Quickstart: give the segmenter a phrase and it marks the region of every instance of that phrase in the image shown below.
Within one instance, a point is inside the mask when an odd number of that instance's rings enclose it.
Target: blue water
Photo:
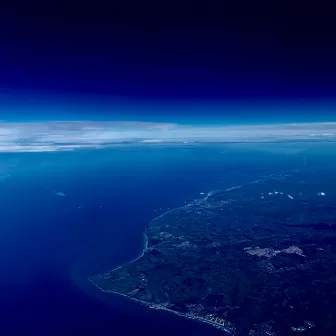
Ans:
[[[208,145],[193,148],[148,146],[144,147],[120,147],[112,149],[82,150],[73,152],[1,154],[0,159],[0,217],[0,303],[1,315],[0,334],[5,335],[16,335],[22,332],[37,335],[59,335],[92,334],[98,331],[115,335],[141,334],[152,335],[168,335],[186,333],[214,335],[221,333],[214,328],[165,313],[154,312],[115,295],[102,294],[85,281],[88,275],[113,268],[128,261],[138,255],[142,248],[142,232],[150,220],[171,208],[180,206],[214,189],[223,189],[253,180],[261,176],[298,167],[302,164],[302,157],[256,150],[242,146],[213,146]]]

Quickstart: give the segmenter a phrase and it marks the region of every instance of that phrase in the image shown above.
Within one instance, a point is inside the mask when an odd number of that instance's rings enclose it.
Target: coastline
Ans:
[[[151,309],[163,311],[168,312],[181,317],[200,322],[205,323],[214,327],[231,335],[235,335],[234,329],[230,329],[218,323],[211,321],[199,316],[193,316],[186,314],[170,309],[163,307],[158,307],[148,302],[133,298],[126,294],[123,294],[119,292],[105,289],[101,287],[89,276],[87,279],[90,283],[103,293],[115,294],[146,307]],[[138,256],[129,262],[122,264],[113,269],[107,272],[111,273],[125,266],[125,265],[129,265],[135,262],[143,257],[148,248],[148,243],[147,230],[151,223],[156,220],[171,212],[175,211],[189,207],[193,203],[189,203],[179,207],[175,208],[167,211],[156,217],[150,221],[146,227],[145,231],[143,233],[144,245],[143,249]],[[215,190],[208,192],[206,196],[200,199],[196,200],[196,202],[206,201],[209,197],[217,193],[222,192],[227,192],[232,191],[238,189],[242,187],[245,185],[234,186],[223,190]],[[261,181],[260,179],[246,184],[246,185],[256,183]],[[264,178],[270,178],[274,176],[278,176],[280,174],[273,174]]]
[[[98,289],[103,292],[111,294],[118,295],[129,300],[130,301],[137,302],[137,303],[154,310],[158,310],[168,312],[176,315],[182,317],[192,320],[197,321],[208,324],[231,335],[234,335],[234,331],[220,324],[211,321],[201,317],[188,315],[174,310],[162,307],[157,307],[150,303],[134,298],[131,297],[125,294],[123,294],[119,292],[104,289],[97,284],[90,276],[87,280],[91,283]]]
[[[107,272],[111,273],[125,266],[125,265],[129,265],[142,258],[148,249],[148,242],[147,231],[149,226],[156,220],[160,218],[169,213],[183,209],[188,207],[194,204],[197,205],[201,203],[202,201],[206,201],[209,197],[218,193],[224,193],[242,188],[242,187],[258,183],[262,183],[266,180],[279,177],[289,173],[292,174],[297,173],[303,170],[307,167],[307,161],[304,156],[304,163],[302,167],[288,171],[262,176],[258,179],[241,185],[235,186],[222,190],[213,190],[207,193],[205,197],[201,198],[177,208],[171,209],[165,212],[154,218],[147,224],[146,228],[143,233],[144,245],[143,249],[138,256],[129,262],[123,264]],[[231,335],[235,335],[235,330],[226,327],[221,324],[212,321],[202,317],[193,315],[186,314],[170,309],[164,307],[158,306],[149,302],[143,301],[129,296],[129,295],[118,292],[117,291],[107,290],[101,287],[90,277],[86,279],[93,285],[101,291],[105,293],[116,294],[122,297],[126,298],[131,301],[136,302],[146,307],[157,310],[165,311],[176,315],[182,317],[208,324]]]
[[[220,324],[206,319],[201,317],[188,315],[174,310],[163,307],[158,307],[148,302],[133,298],[128,295],[115,291],[105,289],[101,287],[89,276],[87,279],[90,283],[103,293],[115,294],[146,307],[151,309],[163,311],[182,317],[192,320],[200,322],[205,323],[214,327],[231,335],[234,335],[234,330],[228,328]],[[148,243],[147,230],[149,226],[154,221],[162,217],[167,214],[178,210],[183,209],[191,205],[193,203],[189,203],[179,207],[175,208],[167,211],[156,217],[150,221],[146,227],[145,231],[143,233],[144,245],[143,249],[137,257],[132,260],[117,267],[107,272],[111,273],[125,266],[125,265],[129,265],[135,262],[143,257],[148,248]],[[202,198],[196,201],[205,201],[210,196],[218,192],[226,192],[238,189],[244,186],[242,185],[236,186],[223,190],[212,191],[208,192],[206,196]]]

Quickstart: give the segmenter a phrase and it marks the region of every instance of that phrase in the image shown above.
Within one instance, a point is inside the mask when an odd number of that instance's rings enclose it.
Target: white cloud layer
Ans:
[[[285,141],[336,141],[336,122],[324,123],[306,123],[238,126],[217,126],[183,125],[168,123],[144,122],[117,122],[65,121],[63,122],[44,122],[18,123],[0,122],[0,152],[29,152],[67,150],[72,150],[77,148],[100,147],[123,143],[147,143],[154,144],[158,143],[213,142],[262,142]]]

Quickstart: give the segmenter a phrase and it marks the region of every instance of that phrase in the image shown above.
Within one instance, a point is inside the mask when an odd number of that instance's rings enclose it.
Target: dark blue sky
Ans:
[[[0,46],[0,81],[1,97],[0,106],[2,119],[57,119],[72,118],[186,120],[213,122],[217,120],[264,121],[281,120],[329,120],[333,119],[336,81],[336,50],[332,42],[336,36],[332,14],[328,9],[304,8],[294,5],[277,8],[273,4],[261,5],[241,3],[229,6],[209,5],[197,7],[193,2],[180,4],[156,2],[156,5],[125,1],[122,5],[100,6],[57,2],[56,6],[46,3],[35,7],[29,3],[1,10],[0,25],[2,39]]]

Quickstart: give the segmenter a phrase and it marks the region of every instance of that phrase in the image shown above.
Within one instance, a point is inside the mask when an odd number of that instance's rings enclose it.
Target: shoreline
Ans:
[[[111,273],[127,265],[129,265],[142,258],[148,249],[148,242],[147,231],[149,226],[156,220],[160,218],[169,213],[183,209],[188,207],[192,205],[192,204],[199,205],[198,201],[199,202],[205,201],[211,196],[217,193],[224,193],[235,190],[239,189],[247,185],[250,185],[258,183],[262,183],[267,180],[281,176],[284,174],[288,173],[292,174],[297,173],[303,170],[307,167],[307,161],[304,156],[304,163],[302,167],[285,172],[283,171],[278,173],[262,176],[258,179],[241,185],[235,186],[222,190],[213,190],[208,192],[206,196],[200,199],[195,200],[192,202],[176,208],[167,211],[154,218],[147,224],[146,228],[143,233],[144,245],[143,249],[138,256],[129,262],[123,264],[107,272]],[[116,294],[125,298],[131,301],[136,302],[140,304],[149,308],[157,310],[166,311],[173,314],[196,321],[202,322],[210,325],[231,335],[234,335],[235,333],[234,329],[230,329],[220,324],[206,319],[198,316],[193,316],[170,309],[162,307],[157,307],[151,303],[134,298],[130,297],[129,295],[114,291],[105,289],[101,287],[89,276],[87,279],[90,283],[101,291],[105,293]]]
[[[114,291],[110,290],[107,290],[101,287],[90,277],[88,277],[88,281],[99,290],[102,292],[120,296],[129,300],[137,303],[148,308],[155,310],[168,312],[181,317],[200,322],[208,324],[231,335],[234,335],[234,330],[228,328],[220,324],[211,321],[201,317],[188,315],[168,308],[161,307],[157,307],[152,304],[151,303],[134,298],[130,297],[129,295]]]

